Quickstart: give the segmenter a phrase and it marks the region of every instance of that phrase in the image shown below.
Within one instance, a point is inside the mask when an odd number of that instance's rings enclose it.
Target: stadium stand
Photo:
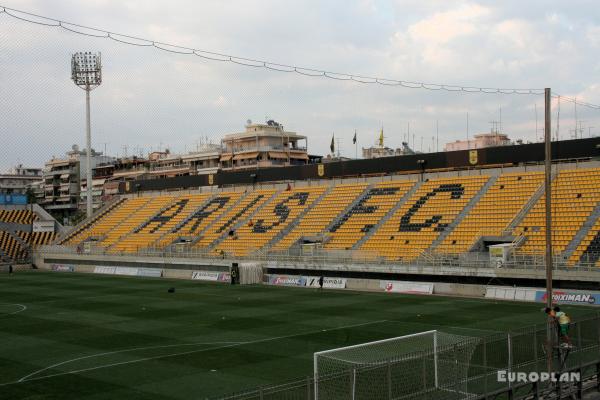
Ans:
[[[27,251],[26,247],[9,232],[0,230],[0,250],[4,256],[8,257],[10,260],[17,261],[22,260],[26,255]]]
[[[478,192],[490,177],[486,176],[470,176],[468,177],[442,178],[425,182],[415,193],[389,220],[362,245],[361,249],[376,253],[389,259],[413,259],[421,255],[448,226]]]
[[[460,224],[454,228],[441,244],[434,249],[438,252],[443,253],[458,254],[468,251],[479,238],[486,235],[495,236],[503,235],[508,226],[533,195],[543,184],[544,176],[539,172],[531,173],[507,173],[499,177],[497,181],[488,190]]]
[[[53,241],[56,236],[55,232],[17,232],[18,235],[27,243],[32,246],[44,245],[49,244]]]
[[[519,255],[544,255],[544,220],[543,173],[519,170],[500,174],[433,177],[421,181],[399,179],[382,182],[340,183],[282,189],[261,189],[241,191],[222,191],[208,193],[133,197],[117,202],[75,230],[59,243],[75,246],[90,240],[110,253],[132,253],[145,248],[166,249],[177,243],[182,243],[195,251],[209,255],[245,256],[253,253],[271,251],[283,254],[306,238],[328,251],[355,250],[369,258],[380,257],[390,260],[410,261],[420,257],[450,256],[468,252],[481,237],[511,237]],[[600,259],[600,223],[594,213],[600,214],[600,168],[562,169],[553,179],[554,238],[555,254],[569,260],[572,265],[582,262],[596,264]]]
[[[582,226],[587,217],[591,214],[598,203],[600,198],[600,169],[562,170],[555,179],[552,188],[552,215],[553,235],[552,240],[555,254],[561,254]],[[543,254],[545,246],[545,200],[542,196],[514,231],[514,235],[522,235],[526,237],[525,242],[517,249],[520,254]]]
[[[196,196],[189,201],[187,209],[191,209],[191,213],[184,209],[174,217],[165,234],[161,238],[156,240],[154,246],[161,248],[169,245],[175,242],[179,239],[184,239],[192,241],[203,229],[227,210],[227,206],[231,206],[241,197],[242,193],[236,192],[227,192],[213,196],[207,201],[207,197]]]
[[[8,210],[0,209],[0,222],[10,223],[25,224],[30,224],[34,221],[38,219],[36,214],[28,210],[20,209],[16,209]]]
[[[93,225],[123,204],[128,200],[124,198],[120,198],[104,207],[98,212],[90,219],[78,225],[76,229],[72,230],[69,234],[64,237],[60,239],[59,244],[73,244],[81,241],[83,237],[90,237],[85,235],[85,232],[89,230]]]
[[[569,262],[570,265],[574,265],[578,263],[582,263],[591,265],[600,266],[600,218],[597,218],[596,222],[579,244],[577,248],[570,257]]]
[[[295,227],[272,247],[273,250],[286,250],[296,243],[303,236],[311,236],[322,235],[330,224],[365,190],[368,184],[341,184],[334,187],[314,208],[309,211]]]
[[[185,195],[174,198],[168,197],[159,201],[152,201],[162,205],[161,209],[153,215],[147,210],[154,210],[156,206],[146,208],[144,213],[139,213],[144,218],[138,219],[133,219],[128,223],[132,226],[141,221],[141,225],[137,227],[120,239],[113,247],[113,251],[129,252],[149,247],[178,224],[187,215],[195,211],[197,207],[204,203],[211,196],[208,194],[199,194],[195,195]]]
[[[129,217],[135,213],[145,205],[152,200],[150,197],[139,197],[141,198],[127,199],[120,203],[110,212],[105,213],[97,219],[93,221],[89,227],[82,229],[76,228],[77,233],[66,240],[61,244],[73,245],[77,245],[89,239],[93,239],[97,242],[120,224],[126,221]]]
[[[171,195],[159,196],[148,198],[146,204],[138,209],[121,223],[106,234],[104,239],[100,241],[99,245],[106,248],[110,248],[110,252],[120,252],[135,251],[140,247],[130,240],[124,240],[127,235],[142,227],[145,223],[150,221],[155,213],[166,210],[169,204],[175,197]]]
[[[329,239],[325,244],[325,249],[334,249],[349,250],[379,222],[398,202],[416,183],[413,181],[392,181],[378,184],[364,192],[360,200],[337,222],[330,228],[328,233]]]
[[[0,208],[0,262],[13,263],[27,263],[31,254],[31,248],[41,245],[46,245],[52,243],[56,236],[54,229],[51,231],[34,231],[34,224],[39,222],[43,223],[48,222],[47,216],[41,217],[36,212],[29,208],[23,208],[28,206],[20,206],[21,208]],[[56,228],[56,226],[51,224],[51,227]],[[45,229],[49,229],[47,223]]]
[[[297,218],[301,213],[309,208],[325,191],[328,187],[320,186],[318,187],[305,187],[280,192],[271,203],[260,210],[237,229],[233,235],[229,235],[218,245],[214,248],[218,252],[223,251],[235,255],[245,255],[252,251],[260,250],[265,246],[280,232]]]
[[[215,246],[229,236],[235,235],[235,231],[239,225],[263,206],[271,201],[277,192],[276,190],[257,190],[250,193],[245,193],[241,199],[217,218],[210,224],[206,224],[205,228],[200,234],[200,239],[193,245],[197,249],[214,249]]]

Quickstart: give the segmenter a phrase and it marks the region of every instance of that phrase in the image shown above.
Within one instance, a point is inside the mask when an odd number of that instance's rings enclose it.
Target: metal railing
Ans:
[[[414,399],[467,400],[563,398],[574,394],[579,399],[585,389],[600,389],[600,315],[590,315],[573,321],[570,325],[572,346],[567,350],[561,346],[556,326],[545,323],[520,328],[507,332],[499,332],[478,337],[463,336],[456,342],[431,349],[417,348],[405,353],[393,354],[393,361],[387,360],[368,361],[358,363],[349,370],[345,369],[323,375],[302,377],[278,384],[267,385],[213,398],[223,400],[334,400],[351,398],[362,399]],[[560,376],[572,372],[579,373],[579,381],[567,382],[537,381],[515,382],[513,378],[500,379],[500,375],[516,374],[537,375],[548,372],[549,364],[551,370]],[[334,388],[325,393],[315,390],[316,386]],[[435,373],[441,379],[428,379]]]
[[[487,393],[481,395],[471,400],[494,400],[499,399],[526,400],[533,400],[546,399],[553,394],[555,399],[570,398],[582,399],[584,392],[591,390],[600,391],[600,361],[593,361],[564,370],[563,373],[568,374],[574,372],[580,377],[579,381],[575,382],[571,385],[559,384],[544,390],[542,384],[538,381],[520,382],[516,384]]]
[[[454,268],[487,269],[545,270],[545,257],[541,255],[527,255],[517,254],[513,255],[499,266],[490,262],[489,256],[485,253],[468,253],[456,255],[423,252],[418,258],[408,260],[404,259],[394,260],[383,257],[376,253],[358,250],[334,250],[314,249],[309,252],[305,253],[300,249],[290,249],[283,251],[265,251],[254,249],[246,254],[241,255],[190,246],[182,246],[172,245],[165,248],[147,247],[141,247],[125,252],[92,245],[83,252],[75,246],[51,245],[37,248],[38,252],[45,254],[79,254],[102,256],[126,256],[137,257],[183,258],[199,260],[227,260],[261,262],[268,264],[292,264],[296,263],[309,264],[313,266],[336,265],[356,265],[375,266],[392,271],[395,267],[409,267],[418,269],[435,268]],[[594,263],[580,263],[573,266],[559,254],[554,256],[554,269],[564,271],[589,271],[600,272],[600,268],[596,267]]]

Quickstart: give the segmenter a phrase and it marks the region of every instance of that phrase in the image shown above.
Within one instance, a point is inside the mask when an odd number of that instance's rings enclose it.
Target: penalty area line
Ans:
[[[18,310],[13,312],[0,315],[0,317],[4,317],[17,314],[26,310],[27,310],[27,306],[23,305],[24,304],[12,303],[0,303],[0,304],[16,306],[22,307]]]
[[[141,347],[131,348],[114,351],[93,354],[75,358],[54,364],[39,370],[33,372],[19,379],[17,382],[22,382],[40,373],[53,368],[70,363],[82,360],[96,357],[100,357],[108,355],[131,352],[150,349],[191,346],[223,344],[238,344],[243,342],[237,341],[216,341],[214,342],[204,342],[186,343],[166,345],[162,345]]]
[[[31,377],[36,374],[49,369],[51,366],[35,372],[13,382],[0,383],[0,386],[3,386],[28,382],[84,372],[141,362],[185,355],[198,353],[241,346],[285,339],[290,338],[310,335],[358,327],[384,323],[389,321],[385,320],[379,320],[368,322],[342,326],[310,331],[301,333],[272,337],[248,341],[244,341],[228,344],[221,346],[216,346],[197,350],[193,350],[137,359],[96,366],[92,367],[46,375],[35,377]],[[65,364],[73,361],[76,359],[57,364],[56,366]],[[80,359],[93,357],[98,355],[92,355],[79,358]]]

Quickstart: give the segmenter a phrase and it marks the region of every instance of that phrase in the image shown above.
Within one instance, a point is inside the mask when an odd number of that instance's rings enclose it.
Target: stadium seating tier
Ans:
[[[504,173],[495,178],[484,175],[445,177],[417,182],[399,179],[376,183],[344,183],[325,186],[311,186],[282,189],[264,189],[196,194],[175,194],[135,197],[120,200],[70,234],[62,243],[76,246],[89,239],[110,252],[129,253],[148,247],[163,249],[179,241],[185,241],[190,248],[215,254],[242,256],[257,251],[285,252],[293,247],[300,248],[300,238],[322,241],[323,249],[333,251],[357,250],[366,255],[394,260],[410,260],[431,253],[455,255],[468,251],[481,236],[512,236],[525,238],[516,252],[526,255],[544,254],[544,220],[543,173],[523,172]],[[575,243],[574,238],[600,204],[600,168],[561,170],[553,180],[552,201],[555,254],[560,255],[569,248],[574,250],[568,259],[572,265],[584,260],[598,264],[600,251],[600,221],[595,221],[580,243]]]

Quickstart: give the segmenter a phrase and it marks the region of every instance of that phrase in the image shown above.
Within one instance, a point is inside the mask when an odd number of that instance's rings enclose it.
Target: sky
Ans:
[[[117,157],[168,148],[175,152],[194,151],[202,140],[218,143],[224,134],[243,131],[246,121],[277,120],[287,129],[307,136],[310,154],[328,154],[332,135],[338,140],[341,154],[350,158],[360,154],[360,148],[374,145],[383,127],[386,146],[397,148],[406,140],[415,150],[440,151],[445,143],[488,131],[498,122],[509,137],[527,142],[540,141],[543,123],[543,96],[459,93],[364,84],[273,71],[119,43],[112,40],[79,35],[60,28],[29,24],[0,12],[0,172],[18,163],[39,167],[53,156],[60,157],[74,145],[85,146],[85,94],[70,81],[70,55],[78,51],[101,51],[103,64],[103,84],[92,92],[92,147]],[[303,67],[399,80],[482,87],[519,88],[552,88],[553,92],[600,105],[600,9],[595,1],[452,1],[440,0],[274,1],[265,0],[213,1],[97,0],[0,0],[0,5],[100,29],[197,49]],[[574,137],[575,127],[581,127],[578,136],[600,136],[600,111],[553,99],[552,132],[562,140]],[[351,143],[356,130],[358,139],[357,147]]]

